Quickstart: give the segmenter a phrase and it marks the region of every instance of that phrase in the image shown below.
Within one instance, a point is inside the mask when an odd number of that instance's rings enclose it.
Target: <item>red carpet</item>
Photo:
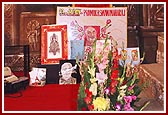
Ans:
[[[22,90],[22,96],[17,98],[5,97],[4,100],[4,110],[7,111],[76,111],[77,109],[77,96],[78,92],[79,84],[73,85],[67,85],[49,84],[44,85],[46,86],[40,87],[32,87],[28,86],[26,90]],[[16,95],[18,94],[13,94]]]

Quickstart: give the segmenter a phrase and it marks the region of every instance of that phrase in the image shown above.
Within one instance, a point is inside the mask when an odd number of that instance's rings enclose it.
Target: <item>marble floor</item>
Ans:
[[[141,101],[137,103],[137,105],[142,104],[147,101],[151,102],[146,106],[147,107],[142,110],[145,111],[164,111],[164,105],[167,103],[164,100],[165,95],[164,92],[165,88],[164,87],[164,81],[166,76],[164,76],[164,65],[163,63],[159,64],[158,63],[154,63],[152,64],[142,64],[140,67],[140,71],[139,75],[141,82],[142,83],[146,83],[148,84],[146,88],[142,91],[140,95]]]

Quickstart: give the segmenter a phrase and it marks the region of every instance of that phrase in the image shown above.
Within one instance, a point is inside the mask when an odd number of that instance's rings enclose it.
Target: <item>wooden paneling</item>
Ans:
[[[25,45],[26,44],[30,45],[30,67],[36,66],[39,62],[40,64],[41,52],[41,26],[44,25],[56,24],[56,16],[55,12],[22,12],[20,16],[20,40],[19,40],[21,45]]]
[[[4,36],[4,44],[5,46],[10,45],[11,45],[13,41],[12,38],[13,38],[12,35],[12,26],[13,12],[13,5],[11,4],[5,4],[4,7],[4,33],[5,31]]]
[[[161,28],[165,27],[164,26],[164,5],[162,4],[152,4],[148,5],[148,20],[149,18],[148,22],[148,26],[153,26]]]

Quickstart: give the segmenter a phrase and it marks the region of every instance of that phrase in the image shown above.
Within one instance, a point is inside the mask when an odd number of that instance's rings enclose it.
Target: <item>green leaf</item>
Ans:
[[[141,88],[138,86],[136,86],[132,89],[134,90],[134,93],[137,97],[141,92]]]
[[[81,110],[81,108],[86,106],[87,107],[84,101],[85,96],[86,97],[84,84],[81,82],[80,85],[78,92],[78,100],[77,107],[78,105],[78,110]]]

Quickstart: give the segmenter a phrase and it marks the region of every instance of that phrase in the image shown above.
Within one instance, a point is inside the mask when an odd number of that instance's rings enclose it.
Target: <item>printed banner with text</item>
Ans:
[[[103,36],[106,35],[108,35],[116,40],[118,44],[118,47],[123,47],[123,44],[126,49],[127,45],[127,8],[125,7],[121,7],[101,8],[95,8],[77,7],[57,7],[56,23],[59,24],[66,24],[67,26],[68,41],[69,43],[68,47],[69,51],[68,53],[69,59],[71,56],[71,50],[70,41],[73,40],[84,40],[84,47],[92,45],[93,38],[100,39],[107,36]]]

